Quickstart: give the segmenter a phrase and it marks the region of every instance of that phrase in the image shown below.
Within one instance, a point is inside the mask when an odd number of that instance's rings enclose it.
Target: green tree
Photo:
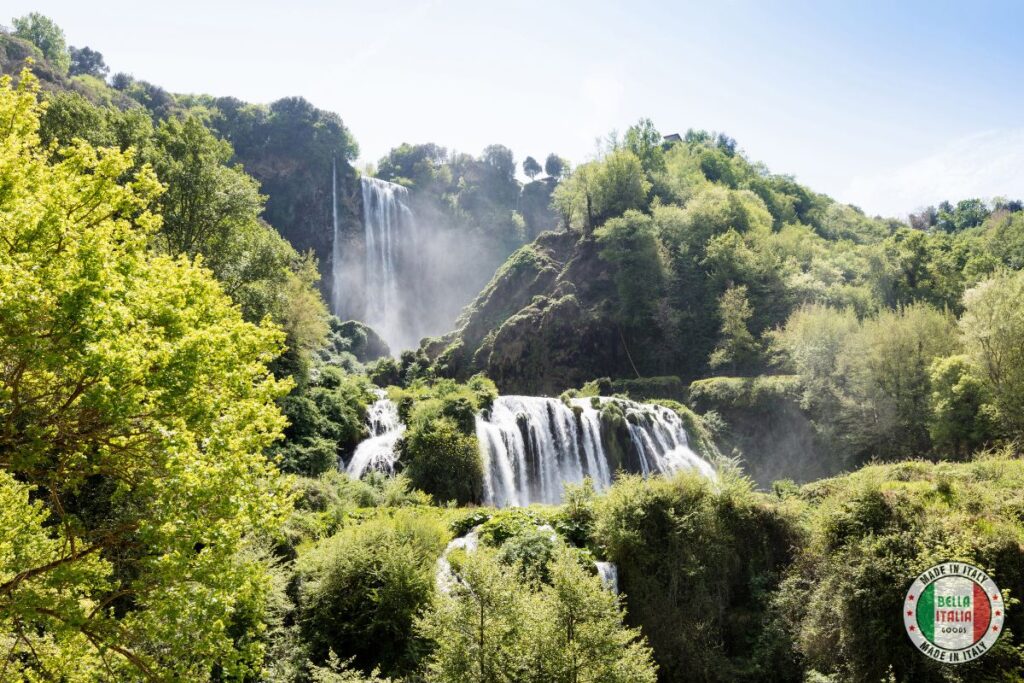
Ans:
[[[666,224],[663,231],[666,241],[673,245],[687,246],[699,253],[712,237],[733,230],[742,235],[751,232],[769,233],[771,229],[772,218],[762,200],[750,191],[736,191],[709,185],[687,203],[678,219]]]
[[[596,222],[600,223],[611,217],[621,215],[630,209],[645,210],[651,185],[644,175],[642,164],[634,153],[624,150],[617,150],[604,159],[598,177],[596,212]]]
[[[567,226],[577,228],[587,235],[609,218],[619,216],[631,209],[646,211],[651,183],[647,180],[639,159],[632,152],[625,149],[617,149],[601,160],[578,166],[571,176],[557,187],[553,194],[553,204]]]
[[[964,296],[965,310],[959,322],[965,351],[991,395],[999,426],[1011,438],[1018,439],[1024,436],[1024,347],[1020,342],[1024,335],[1024,276],[1023,272],[1001,272],[994,277],[967,291]]]
[[[71,76],[82,75],[92,76],[101,79],[105,79],[109,73],[109,69],[106,65],[102,54],[88,47],[78,48],[71,46],[69,49],[69,73]]]
[[[63,30],[50,18],[37,12],[33,12],[24,16],[13,19],[14,35],[29,41],[37,47],[56,70],[63,74],[68,73],[71,62]]]
[[[856,450],[866,456],[913,458],[931,449],[928,428],[929,404],[931,396],[930,370],[933,360],[957,351],[954,317],[925,304],[917,304],[895,310],[885,310],[863,322],[859,330],[848,338],[839,359],[839,370],[845,379],[847,400],[844,410],[848,416],[846,435]]]
[[[528,156],[522,163],[524,173],[532,180],[543,170],[541,166],[532,156]]]
[[[509,683],[527,678],[527,665],[522,648],[532,617],[540,608],[529,591],[525,591],[516,574],[500,563],[489,553],[480,551],[453,558],[459,579],[449,595],[440,597],[426,613],[418,625],[420,633],[434,644],[427,668],[429,680],[439,683]]]
[[[428,679],[440,683],[537,681],[546,683],[655,682],[657,669],[639,630],[623,627],[624,614],[617,597],[603,586],[600,579],[582,567],[578,553],[558,542],[544,573],[550,578],[549,584],[526,580],[502,564],[493,551],[483,548],[451,558],[453,570],[458,578],[448,593],[441,596],[420,622],[420,631],[435,644],[428,666]]]
[[[938,451],[955,457],[964,458],[980,448],[993,437],[994,433],[988,395],[985,385],[975,372],[967,356],[958,355],[937,359],[933,362],[930,371],[932,392],[930,404],[931,412],[929,431],[934,446]]]
[[[623,628],[623,611],[616,596],[604,586],[599,578],[583,569],[576,553],[562,545],[556,549],[553,560],[548,568],[551,583],[542,585],[539,595],[542,610],[539,616],[539,627],[531,630],[531,639],[539,655],[537,679],[554,683],[654,683],[657,679],[651,651],[642,638],[640,628]]]
[[[650,325],[654,320],[658,302],[663,293],[666,274],[654,223],[651,217],[634,210],[629,210],[623,216],[609,220],[594,234],[602,248],[600,255],[602,259],[617,266],[614,278],[618,292],[617,318],[628,328]]]
[[[434,591],[434,566],[448,539],[448,531],[436,518],[413,512],[397,511],[393,518],[382,518],[347,526],[334,536],[320,542],[299,559],[298,575],[301,579],[299,601],[299,622],[312,662],[319,664],[327,662],[332,651],[346,657],[354,657],[354,664],[366,672],[378,667],[387,675],[402,675],[414,672],[428,645],[414,633],[414,620],[428,605]]]
[[[231,146],[225,141],[217,139],[195,114],[182,119],[170,119],[161,123],[157,133],[157,154],[154,165],[159,178],[169,186],[160,201],[164,220],[162,234],[165,248],[172,254],[203,255],[207,266],[217,272],[231,261],[232,240],[251,223],[255,222],[265,198],[259,195],[259,184],[240,169],[226,166],[232,155]]]
[[[479,502],[482,494],[483,469],[476,436],[459,426],[454,418],[439,415],[428,419],[421,419],[409,426],[400,445],[403,461],[413,486],[430,494],[440,501],[453,501],[459,504]]]
[[[451,172],[446,168],[447,150],[433,143],[414,145],[405,143],[389,151],[387,155],[379,160],[377,167],[377,176],[382,179],[420,189],[436,188],[442,191],[448,188],[452,181]]]
[[[735,375],[739,369],[751,363],[759,353],[758,344],[748,328],[748,321],[754,313],[747,299],[747,289],[744,285],[729,287],[719,299],[719,315],[721,319],[721,340],[709,359],[710,367],[730,366],[731,374]]]
[[[561,157],[554,153],[550,153],[546,158],[544,165],[544,171],[550,178],[560,179],[569,166]]]
[[[932,398],[931,371],[933,362],[958,350],[954,319],[947,313],[921,303],[894,310],[887,309],[859,322],[852,310],[839,311],[825,306],[806,306],[794,312],[783,329],[772,335],[774,349],[781,354],[783,362],[800,375],[803,388],[803,406],[812,413],[816,428],[840,459],[852,459],[854,465],[872,456],[905,458],[918,456],[930,450],[929,423]]]
[[[647,173],[655,173],[665,169],[665,161],[662,146],[662,136],[654,126],[652,121],[647,117],[639,121],[628,129],[624,139],[625,147],[631,151],[640,161],[642,166]]]
[[[132,174],[132,154],[77,143],[54,165],[38,137],[37,81],[25,70],[15,90],[9,77],[0,78],[0,247],[0,498],[5,531],[1,545],[22,548],[0,560],[0,632],[6,634],[8,677],[36,680],[71,671],[78,680],[160,678],[203,679],[216,668],[227,677],[240,677],[260,666],[259,619],[246,621],[246,614],[260,614],[267,589],[263,565],[245,548],[279,525],[287,506],[275,471],[262,454],[285,423],[273,401],[288,387],[268,374],[266,364],[279,352],[283,335],[274,326],[247,324],[210,274],[185,260],[152,253],[147,244],[159,228],[160,216],[151,210],[161,188],[148,167]]]
[[[274,230],[259,218],[265,197],[259,194],[259,184],[239,167],[227,165],[233,154],[230,144],[217,138],[195,114],[182,119],[172,119],[162,122],[156,134],[154,167],[160,180],[168,185],[160,201],[163,223],[157,244],[168,253],[200,257],[202,265],[211,269],[229,294],[240,304],[247,320],[257,321],[269,316],[284,327],[287,333],[288,354],[279,361],[277,369],[287,374],[304,375],[310,351],[323,343],[327,336],[326,308],[315,288],[319,275],[312,256],[301,256]]]

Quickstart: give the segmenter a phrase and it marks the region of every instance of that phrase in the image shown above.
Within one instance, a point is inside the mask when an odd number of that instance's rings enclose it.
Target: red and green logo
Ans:
[[[968,662],[984,654],[994,645],[1002,631],[1004,612],[1000,590],[989,576],[979,568],[960,562],[949,562],[933,566],[918,576],[908,591],[904,603],[904,623],[908,634],[918,650],[938,661],[954,664]]]

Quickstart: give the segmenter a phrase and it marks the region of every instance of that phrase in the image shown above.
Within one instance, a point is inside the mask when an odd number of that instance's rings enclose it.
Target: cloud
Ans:
[[[1024,198],[1024,128],[983,131],[953,140],[931,154],[913,162],[874,174],[855,177],[843,195],[848,201],[861,207],[868,213],[902,217],[919,208],[946,200],[955,202],[961,199],[977,197],[988,199],[998,196]]]

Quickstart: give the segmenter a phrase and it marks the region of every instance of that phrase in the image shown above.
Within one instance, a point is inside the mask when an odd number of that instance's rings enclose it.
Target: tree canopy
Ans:
[[[132,153],[77,142],[54,164],[37,136],[41,111],[34,77],[24,71],[16,89],[8,76],[0,80],[0,183],[5,189],[0,201],[0,339],[4,359],[0,379],[0,453],[6,538],[20,550],[2,555],[0,617],[19,675],[48,677],[52,671],[75,671],[82,679],[175,675],[188,678],[207,675],[215,666],[234,676],[260,664],[259,644],[234,642],[228,626],[240,612],[260,605],[265,592],[263,567],[244,550],[280,522],[285,503],[273,468],[262,453],[279,434],[284,422],[274,402],[288,387],[271,376],[266,366],[281,349],[283,335],[274,325],[246,323],[211,274],[184,258],[154,254],[147,244],[162,222],[155,205],[162,189],[148,166],[133,172]]]
[[[15,35],[32,43],[40,50],[45,58],[62,74],[67,74],[71,64],[71,59],[63,30],[50,18],[38,12],[33,12],[21,17],[12,20]]]

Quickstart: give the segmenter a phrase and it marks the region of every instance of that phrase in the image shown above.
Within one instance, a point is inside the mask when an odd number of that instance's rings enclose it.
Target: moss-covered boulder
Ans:
[[[348,352],[352,353],[360,363],[366,363],[390,356],[391,352],[387,343],[379,334],[366,324],[358,321],[347,321],[343,322],[332,322],[331,330],[345,345]]]

